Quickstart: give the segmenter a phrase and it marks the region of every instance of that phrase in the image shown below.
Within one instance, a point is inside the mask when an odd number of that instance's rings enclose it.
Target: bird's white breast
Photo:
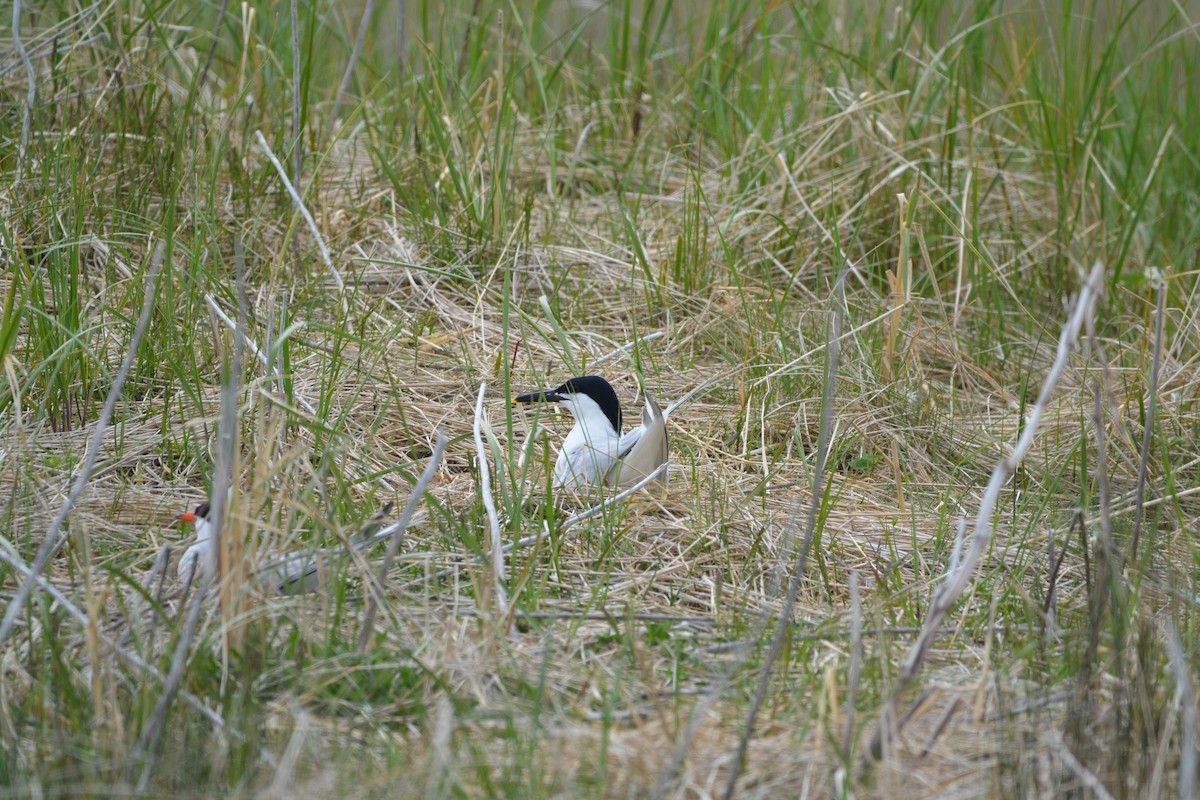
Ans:
[[[620,438],[609,419],[595,402],[585,395],[577,395],[560,403],[575,416],[576,423],[564,441],[554,469],[554,484],[556,488],[566,488],[577,491],[588,487],[602,484],[619,456]]]
[[[216,541],[211,535],[211,525],[207,519],[197,519],[195,524],[196,540],[184,553],[178,565],[177,577],[182,580],[188,580],[191,576],[211,583],[217,576],[218,565]]]

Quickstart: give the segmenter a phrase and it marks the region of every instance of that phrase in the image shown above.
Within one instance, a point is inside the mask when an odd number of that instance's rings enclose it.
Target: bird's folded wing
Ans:
[[[621,459],[615,467],[612,474],[614,485],[620,487],[630,486],[650,475],[669,459],[669,444],[665,418],[653,397],[646,393],[641,426],[621,438]],[[665,472],[661,481],[666,482]]]
[[[346,556],[346,549],[341,544],[329,547],[293,553],[258,569],[255,574],[262,583],[272,584],[282,593],[287,594],[312,592],[321,587],[323,573],[335,562]],[[364,550],[377,543],[397,534],[400,522],[380,528],[381,515],[387,513],[391,506],[390,502],[387,508],[373,519],[352,542],[355,549]],[[413,527],[426,521],[429,515],[424,511],[419,511],[412,516],[405,528]]]

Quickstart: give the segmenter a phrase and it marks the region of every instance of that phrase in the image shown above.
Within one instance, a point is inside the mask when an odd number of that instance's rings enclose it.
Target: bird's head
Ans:
[[[565,408],[578,420],[591,418],[599,414],[606,418],[616,433],[620,435],[622,422],[620,404],[616,394],[612,387],[604,378],[597,376],[583,376],[570,379],[554,389],[520,395],[514,399],[514,403],[527,404],[539,402],[556,402]]]
[[[195,523],[201,520],[207,522],[210,514],[210,504],[207,502],[203,502],[196,507],[194,511],[190,511],[179,514],[175,519],[180,522]]]

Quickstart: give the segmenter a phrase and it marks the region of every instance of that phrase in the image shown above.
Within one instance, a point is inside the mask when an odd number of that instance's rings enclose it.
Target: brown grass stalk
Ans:
[[[1157,297],[1155,319],[1155,331],[1145,424],[1138,468],[1135,495],[1135,509],[1129,556],[1130,561],[1136,561],[1138,552],[1144,514],[1147,471],[1156,413],[1164,327],[1166,289],[1165,280],[1160,276],[1155,282]]]

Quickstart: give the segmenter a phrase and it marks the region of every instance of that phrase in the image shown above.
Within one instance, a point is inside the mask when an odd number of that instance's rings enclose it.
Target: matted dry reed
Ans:
[[[560,105],[538,114],[515,88],[549,55],[519,60],[518,21],[469,16],[429,67],[432,88],[406,82],[411,111],[379,93],[348,101],[376,4],[368,1],[348,63],[313,109],[272,93],[269,70],[301,84],[300,62],[263,58],[253,3],[239,11],[246,49],[227,62],[151,23],[112,54],[88,38],[93,11],[14,39],[20,69],[0,74],[14,98],[30,91],[14,126],[16,181],[1,194],[7,240],[0,297],[7,297],[0,418],[0,548],[7,613],[1,628],[0,734],[16,794],[48,765],[54,792],[121,782],[131,791],[365,797],[1013,796],[1195,793],[1195,587],[1197,306],[1182,275],[1141,280],[1140,229],[1107,229],[1108,174],[1069,186],[1020,131],[1021,103],[965,124],[968,100],[914,107],[918,87],[793,73],[807,115],[725,141],[719,121],[687,122],[685,92],[587,90],[588,71],[564,60]],[[31,110],[54,36],[73,36],[193,116],[86,152],[93,196],[121,196],[131,181],[153,196],[138,213],[172,224],[158,293],[149,236],[122,228],[108,212],[84,212],[65,243],[56,239],[65,198],[31,213],[30,159],[49,160],[54,120]],[[509,396],[589,371],[606,376],[632,419],[646,390],[670,410],[671,479],[604,504],[549,492],[546,470],[569,419],[510,407]],[[190,543],[175,515],[211,498],[221,527],[221,582],[191,594],[161,557]],[[254,577],[262,566],[331,546],[316,560],[318,591],[288,596]],[[732,25],[721,65],[762,47],[759,65],[798,28],[764,29]],[[362,549],[355,537],[384,504],[408,502],[387,546]],[[78,298],[60,294],[53,258],[70,250]],[[74,315],[80,331],[48,350],[44,322]],[[182,179],[167,188],[153,182],[158,150],[170,150]],[[691,79],[713,64],[699,55],[677,80],[693,92],[721,81]],[[1140,762],[1135,780],[1105,761],[1111,744]],[[298,52],[299,5],[293,3],[278,46]],[[1082,267],[1119,252],[1125,280]],[[1159,175],[1171,127],[1147,159],[1147,185]],[[93,409],[111,387],[113,423]],[[108,120],[104,99],[76,123]],[[436,93],[471,84],[464,103]],[[88,757],[55,756],[64,741]],[[927,65],[942,54],[916,42]]]

